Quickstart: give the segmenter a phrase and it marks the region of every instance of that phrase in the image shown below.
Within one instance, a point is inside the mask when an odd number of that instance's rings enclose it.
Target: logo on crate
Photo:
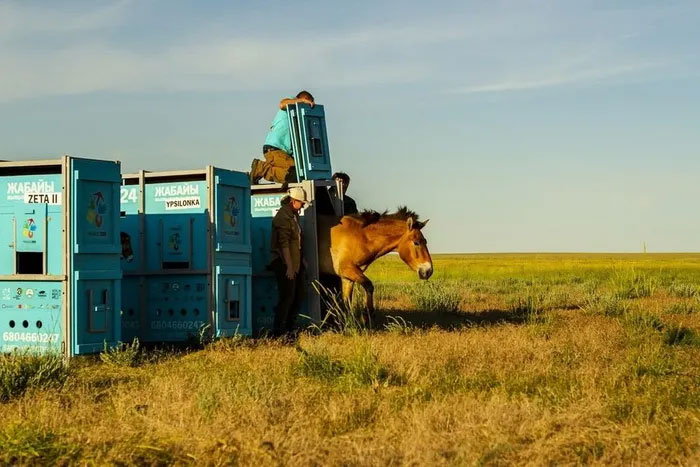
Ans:
[[[34,238],[34,233],[36,232],[37,228],[36,224],[33,218],[29,218],[24,221],[22,233],[23,237],[30,239]]]
[[[225,207],[224,217],[224,221],[232,227],[236,227],[238,219],[237,218],[240,212],[237,200],[235,196],[229,197]]]
[[[104,220],[104,216],[107,211],[107,207],[102,192],[96,192],[91,195],[88,206],[87,214],[87,218],[88,222],[98,228],[102,227]]]
[[[171,251],[173,251],[177,252],[180,250],[181,240],[180,233],[178,232],[177,232],[170,234],[168,244]]]
[[[26,290],[25,294],[28,299],[29,299],[33,298],[34,294],[34,290],[30,288]]]

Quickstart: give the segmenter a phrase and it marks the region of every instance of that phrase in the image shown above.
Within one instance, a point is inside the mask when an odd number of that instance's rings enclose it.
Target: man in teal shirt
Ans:
[[[280,108],[274,118],[264,144],[263,149],[264,161],[255,158],[251,165],[251,170],[249,174],[251,184],[257,184],[261,178],[278,183],[291,182],[297,182],[293,152],[286,109],[288,104],[305,103],[314,106],[314,98],[308,91],[300,91],[295,98],[284,98],[280,103]]]

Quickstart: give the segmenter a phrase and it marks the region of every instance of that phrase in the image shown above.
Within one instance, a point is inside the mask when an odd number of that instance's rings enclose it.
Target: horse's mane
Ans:
[[[406,206],[401,206],[396,212],[390,213],[387,210],[381,213],[373,210],[364,210],[356,214],[353,214],[349,216],[360,221],[363,227],[380,222],[380,221],[389,219],[394,220],[399,220],[406,221],[411,217],[415,223],[419,220],[419,215],[413,211],[409,210]]]

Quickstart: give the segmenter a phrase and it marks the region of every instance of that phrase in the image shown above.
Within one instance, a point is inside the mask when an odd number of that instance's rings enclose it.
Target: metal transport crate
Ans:
[[[16,162],[0,162],[0,350],[29,349],[33,351],[62,353],[67,356],[98,352],[106,346],[115,345],[120,339],[120,315],[121,288],[119,210],[120,163],[116,162],[76,158],[65,156],[60,159]]]
[[[124,273],[122,319],[124,341],[137,337],[144,342],[183,342],[209,337],[252,334],[251,300],[252,287],[251,280],[250,189],[247,174],[208,166],[204,169],[163,172],[142,172],[124,176],[121,191],[122,239],[124,243],[122,265]]]

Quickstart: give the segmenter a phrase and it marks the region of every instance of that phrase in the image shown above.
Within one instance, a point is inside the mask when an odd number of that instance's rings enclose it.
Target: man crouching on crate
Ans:
[[[305,261],[302,256],[302,231],[298,213],[308,201],[305,190],[300,187],[293,187],[288,190],[287,195],[281,202],[281,206],[272,222],[271,247],[271,262],[270,267],[274,272],[277,281],[279,298],[275,311],[273,333],[277,337],[291,334],[294,329],[295,323],[304,294],[305,280]]]
[[[297,181],[295,166],[287,113],[286,109],[288,104],[305,103],[314,106],[314,98],[308,91],[300,91],[295,98],[284,98],[280,103],[280,108],[274,118],[264,144],[263,149],[264,161],[257,159],[252,160],[249,176],[251,184],[258,184],[261,178],[278,183],[292,183]]]

